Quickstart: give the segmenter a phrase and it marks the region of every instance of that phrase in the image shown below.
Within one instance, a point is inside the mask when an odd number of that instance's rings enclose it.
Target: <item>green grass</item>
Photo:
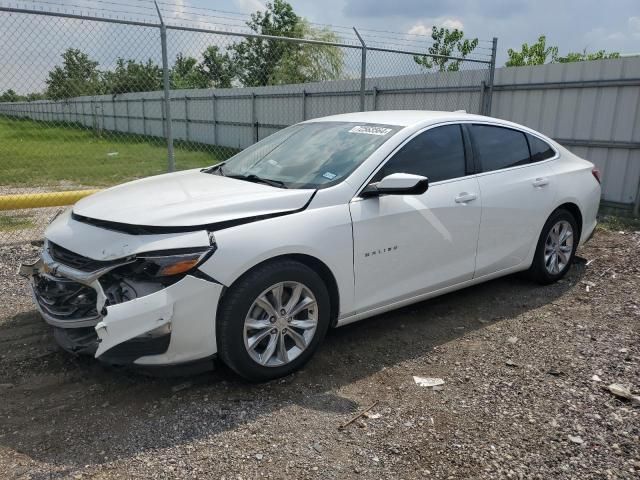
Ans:
[[[0,116],[0,147],[1,151],[0,172],[0,185],[21,187],[28,186],[65,186],[70,185],[107,186],[133,179],[167,172],[167,151],[164,139],[153,137],[104,131],[99,135],[93,130],[77,124],[66,124],[47,122],[37,122],[26,119],[18,119]],[[175,150],[176,168],[180,170],[211,165],[227,158],[235,153],[234,149],[194,143],[176,142]]]
[[[19,214],[21,215],[0,215],[0,232],[7,232],[20,230],[28,228],[33,228],[35,225],[33,218],[27,215]]]

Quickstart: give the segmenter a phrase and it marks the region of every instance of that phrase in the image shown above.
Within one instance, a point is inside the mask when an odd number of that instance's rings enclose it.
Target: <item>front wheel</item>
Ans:
[[[219,354],[222,360],[238,374],[251,381],[265,381],[290,374],[309,360],[326,333],[329,323],[330,300],[326,286],[318,274],[304,264],[291,260],[283,260],[266,263],[249,272],[228,289],[218,314],[217,329]]]
[[[531,278],[541,284],[550,284],[562,278],[569,270],[574,258],[579,241],[579,231],[576,219],[570,212],[564,209],[557,209],[549,218],[545,224],[540,235],[532,264],[529,271]]]

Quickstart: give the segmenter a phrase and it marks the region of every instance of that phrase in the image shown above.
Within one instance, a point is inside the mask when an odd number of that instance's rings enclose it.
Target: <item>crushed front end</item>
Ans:
[[[141,250],[172,245],[169,236],[149,236],[146,248],[139,235],[133,242],[128,234],[101,229],[104,242],[120,241],[122,246],[137,245],[128,252],[126,248],[121,249],[123,257],[98,260],[71,250],[48,238],[45,242],[41,256],[38,260],[21,266],[20,273],[30,279],[35,304],[46,322],[53,327],[54,337],[62,348],[75,354],[91,355],[106,363],[121,365],[132,364],[154,366],[185,364],[212,357],[216,352],[215,329],[215,314],[223,286],[200,272],[197,267],[216,251],[209,238],[207,245],[155,250],[147,252]],[[66,219],[55,220],[80,231],[98,227],[80,226],[68,214]],[[58,237],[55,227],[51,235],[47,231],[47,237]],[[106,251],[98,247],[97,252]]]

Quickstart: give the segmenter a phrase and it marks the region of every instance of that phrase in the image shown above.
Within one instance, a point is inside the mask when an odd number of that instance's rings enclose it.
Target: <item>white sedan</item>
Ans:
[[[503,120],[457,112],[413,111],[374,111],[314,119],[281,130],[215,166],[152,177],[123,184],[85,198],[50,224],[40,260],[21,269],[31,279],[36,305],[63,348],[72,352],[89,354],[105,362],[149,367],[170,365],[208,367],[215,356],[245,378],[259,382],[291,373],[309,360],[330,327],[340,326],[438,295],[515,272],[528,271],[535,282],[552,283],[568,273],[577,247],[588,239],[595,228],[600,196],[599,172],[592,165],[536,131]]]

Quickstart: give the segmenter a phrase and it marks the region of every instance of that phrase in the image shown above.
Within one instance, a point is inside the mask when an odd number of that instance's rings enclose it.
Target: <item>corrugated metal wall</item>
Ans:
[[[640,56],[621,59],[496,69],[491,115],[526,125],[542,132],[559,141],[577,154],[594,162],[603,171],[603,200],[615,206],[638,209],[640,180]],[[238,148],[243,148],[285,126],[305,119],[359,110],[359,79],[332,82],[237,89],[203,90],[177,90],[172,92],[172,111],[174,136],[178,139]],[[110,96],[82,97],[59,102],[0,103],[0,113],[47,121],[77,122],[89,127],[163,137],[162,91]],[[487,69],[376,78],[367,79],[366,109],[393,109],[466,110],[477,114],[487,92],[482,86],[487,74]]]
[[[174,138],[207,144],[236,148],[244,148],[279,129],[304,120],[335,114],[359,111],[360,79],[350,79],[337,81],[275,86],[228,89],[195,89],[171,91],[172,125]],[[45,101],[0,103],[0,114],[31,118],[35,120],[77,123],[92,128],[162,137],[164,133],[163,91],[71,98],[61,101]],[[374,78],[367,79],[365,106],[367,110],[400,109],[420,109],[443,110],[465,109],[470,112],[479,112],[483,93],[482,82],[488,78],[488,69],[481,68],[476,70]]]

